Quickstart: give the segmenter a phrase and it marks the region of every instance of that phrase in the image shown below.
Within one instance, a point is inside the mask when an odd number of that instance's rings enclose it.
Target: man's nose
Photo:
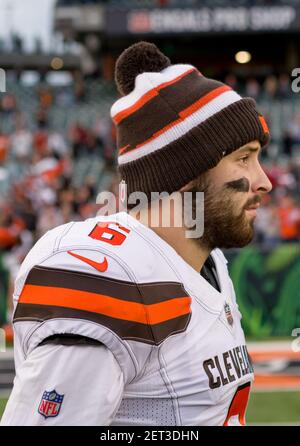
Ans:
[[[256,171],[254,180],[252,182],[252,191],[256,193],[260,192],[261,193],[269,193],[272,189],[272,184],[268,177],[261,166],[258,166]]]

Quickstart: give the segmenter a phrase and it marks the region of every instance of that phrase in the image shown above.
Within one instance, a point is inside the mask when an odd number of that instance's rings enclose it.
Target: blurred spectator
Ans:
[[[42,88],[38,90],[38,94],[39,104],[41,109],[48,109],[53,103],[53,95],[50,89],[48,88]]]
[[[60,107],[69,107],[73,105],[75,100],[73,93],[70,91],[66,91],[68,90],[64,89],[56,93],[55,99],[55,103]]]
[[[43,208],[43,212],[40,214],[38,222],[37,230],[39,235],[41,236],[54,227],[55,227],[64,223],[63,218],[61,212],[61,210],[55,206],[55,203],[51,204],[45,204]],[[52,201],[50,196],[49,198],[51,202]]]
[[[19,243],[19,238],[22,232],[25,227],[23,220],[19,216],[15,214],[14,209],[9,204],[5,204],[1,206],[0,221],[0,249],[5,250],[10,249]]]
[[[77,102],[83,102],[85,99],[85,85],[81,72],[75,72],[74,75],[74,83],[75,81],[74,88],[74,92],[75,98]]]
[[[298,112],[293,115],[293,117],[289,123],[284,133],[283,142],[283,150],[284,154],[288,156],[289,158],[292,154],[296,146],[300,147],[300,113]]]
[[[11,144],[10,148],[12,156],[18,161],[25,161],[23,162],[29,161],[29,158],[32,152],[32,133],[27,129],[23,127],[22,123],[17,126],[15,132],[11,136]]]
[[[290,85],[291,83],[289,75],[285,73],[281,73],[278,80],[278,97],[281,99],[288,99],[291,95],[291,87]]]
[[[266,173],[272,184],[273,189],[273,193],[275,189],[280,184],[281,178],[284,172],[284,170],[283,166],[279,165],[277,161],[273,160],[271,164],[271,165],[266,168],[265,169]]]
[[[255,236],[255,241],[261,244],[264,248],[268,249],[275,245],[280,240],[279,235],[279,219],[277,213],[277,208],[270,195],[263,196],[261,207],[260,206],[257,211],[257,218],[255,222],[256,233]]]
[[[278,89],[278,83],[277,79],[274,75],[270,75],[265,79],[264,86],[264,97],[267,99],[274,99],[277,97]]]
[[[10,142],[10,137],[7,135],[3,134],[2,135],[0,131],[0,165],[4,162],[8,153],[8,150]]]
[[[258,82],[255,78],[249,78],[246,82],[246,88],[245,86],[246,96],[249,96],[257,100],[260,93],[260,86]]]
[[[16,111],[17,109],[17,103],[14,95],[12,94],[4,94],[6,95],[2,96],[1,103],[1,111],[2,113],[7,115],[12,113]]]
[[[37,110],[36,115],[36,123],[38,128],[43,129],[47,127],[48,125],[48,117],[47,110],[44,108],[41,107]]]
[[[54,152],[52,153],[58,157],[62,157],[66,155],[67,153],[67,145],[65,140],[62,134],[58,133],[60,132],[55,132],[50,133],[48,137],[48,144],[49,148]]]
[[[95,134],[92,129],[87,129],[86,134],[86,151],[88,156],[91,155],[96,154],[94,155],[102,156],[102,152],[101,154],[100,151],[101,140],[97,139],[96,135]]]
[[[285,242],[300,242],[300,209],[299,204],[292,195],[286,195],[281,198],[279,206],[277,210],[279,220],[280,228],[279,226],[280,236],[281,240]]]
[[[297,194],[299,201],[300,199],[300,157],[295,157],[294,159],[292,158],[290,159],[288,164],[288,168],[291,174],[292,174],[295,181],[295,186],[294,193]]]
[[[104,145],[107,145],[110,131],[111,123],[109,118],[104,118],[100,116],[101,117],[98,117],[95,123],[94,128],[95,133],[98,138],[101,139]]]
[[[72,149],[72,155],[75,160],[79,158],[80,155],[84,152],[87,139],[87,132],[85,128],[78,122],[71,126],[69,133],[69,138],[71,143]]]

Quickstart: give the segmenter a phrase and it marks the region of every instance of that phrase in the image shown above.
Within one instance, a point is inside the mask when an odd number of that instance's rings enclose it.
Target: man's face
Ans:
[[[186,190],[195,192],[204,191],[204,235],[197,241],[203,246],[213,249],[217,247],[221,248],[242,247],[250,243],[254,234],[253,226],[256,215],[256,210],[260,203],[263,195],[271,191],[272,185],[262,169],[258,158],[261,147],[259,142],[255,140],[224,157],[217,166],[189,184]]]

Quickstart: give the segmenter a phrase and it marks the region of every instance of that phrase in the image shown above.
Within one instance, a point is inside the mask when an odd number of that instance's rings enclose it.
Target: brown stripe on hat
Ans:
[[[140,108],[154,97],[158,95],[159,91],[160,91],[169,86],[177,82],[184,77],[189,75],[192,71],[193,72],[197,71],[198,76],[202,76],[200,72],[194,68],[192,68],[171,80],[165,82],[155,87],[143,95],[142,95],[140,99],[132,105],[118,113],[113,117],[114,124],[119,124],[122,120],[129,116]]]
[[[157,324],[149,325],[120,319],[112,318],[104,315],[86,311],[62,307],[44,305],[28,304],[22,304],[18,303],[14,317],[14,323],[22,321],[36,321],[43,322],[48,320],[60,318],[66,319],[79,319],[94,322],[103,326],[111,330],[124,340],[133,340],[154,345],[158,345],[168,337],[175,334],[185,331],[190,320],[191,313]]]
[[[168,87],[160,91],[158,95],[154,97],[148,102],[125,119],[120,122],[117,128],[117,143],[119,148],[129,146],[126,152],[143,143],[165,127],[178,120],[182,120],[180,113],[187,108],[212,91],[225,85],[220,82],[210,79],[200,77],[198,71],[192,71],[191,73]],[[151,121],[151,126],[148,125]]]
[[[155,304],[168,300],[188,296],[181,283],[173,282],[161,282],[141,283],[137,285],[131,282],[114,279],[103,276],[62,269],[37,266],[30,271],[24,286],[29,285],[45,287],[51,287],[68,289],[104,295],[131,302],[142,303],[146,305]]]

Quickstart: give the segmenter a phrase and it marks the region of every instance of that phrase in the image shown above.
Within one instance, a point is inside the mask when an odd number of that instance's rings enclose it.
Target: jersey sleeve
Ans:
[[[139,320],[144,317],[144,310],[139,289],[128,275],[124,267],[112,256],[99,250],[72,247],[71,254],[67,251],[60,251],[51,255],[46,259],[30,267],[29,271],[22,275],[22,270],[17,280],[15,296],[16,305],[13,319],[14,325],[16,367],[24,361],[32,351],[46,339],[52,336],[65,334],[80,336],[92,339],[106,346],[113,354],[121,367],[126,383],[131,382],[143,367],[150,350],[146,347],[138,350],[138,355],[127,340],[133,338],[141,329]],[[99,267],[103,271],[97,271],[94,266]]]
[[[124,387],[124,377],[119,365],[114,356],[105,346],[68,346],[48,344],[35,348],[19,368],[17,375],[14,382],[14,386],[1,421],[2,426],[30,425],[35,426],[71,425],[109,425],[112,421],[121,401]]]

